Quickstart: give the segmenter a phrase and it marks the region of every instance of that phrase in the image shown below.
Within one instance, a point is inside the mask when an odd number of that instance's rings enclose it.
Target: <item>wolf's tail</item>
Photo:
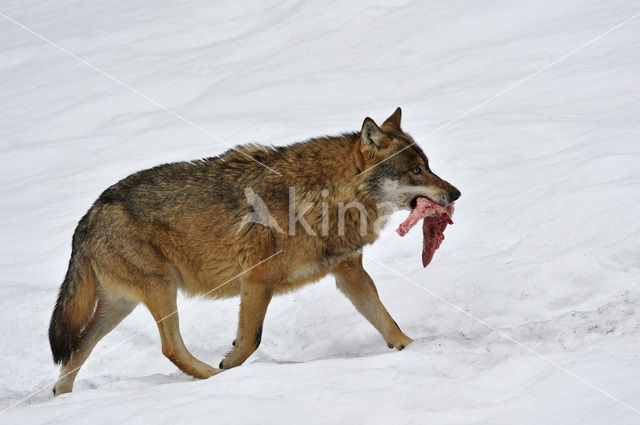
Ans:
[[[71,355],[79,346],[84,328],[88,324],[94,313],[96,302],[96,277],[90,262],[84,255],[84,242],[86,241],[88,214],[79,223],[73,237],[72,252],[66,276],[61,286],[55,307],[52,316],[49,329],[49,339],[54,361],[59,364],[64,364],[70,359]]]

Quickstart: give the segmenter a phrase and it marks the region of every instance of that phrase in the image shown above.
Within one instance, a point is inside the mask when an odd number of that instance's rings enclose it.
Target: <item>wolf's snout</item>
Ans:
[[[452,203],[456,201],[461,196],[461,192],[456,188],[452,186],[449,190],[448,193],[449,204],[450,203]]]

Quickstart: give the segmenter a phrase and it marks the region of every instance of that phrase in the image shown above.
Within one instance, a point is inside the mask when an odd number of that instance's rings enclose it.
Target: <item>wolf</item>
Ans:
[[[132,174],[105,190],[81,219],[73,235],[71,259],[50,321],[49,338],[54,361],[61,366],[60,375],[53,389],[54,395],[70,392],[77,373],[97,343],[140,304],[146,305],[157,325],[163,354],[186,374],[203,379],[242,364],[257,348],[261,341],[265,313],[272,297],[298,288],[330,274],[334,276],[337,288],[350,300],[358,311],[378,330],[389,347],[401,350],[412,342],[392,318],[380,300],[374,282],[362,266],[362,248],[376,240],[389,215],[396,210],[411,210],[421,195],[445,207],[460,197],[460,191],[432,172],[427,156],[402,128],[400,107],[379,126],[370,117],[365,118],[360,131],[329,137],[320,137],[283,147],[240,146],[214,158],[166,164]],[[185,347],[180,333],[176,299],[178,291],[214,298],[240,297],[239,321],[233,347],[216,368],[195,358]],[[269,219],[256,218],[256,204]]]

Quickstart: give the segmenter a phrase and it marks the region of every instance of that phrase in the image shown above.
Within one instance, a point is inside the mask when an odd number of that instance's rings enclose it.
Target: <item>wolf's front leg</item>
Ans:
[[[220,363],[220,369],[227,369],[241,365],[258,347],[261,341],[263,323],[267,308],[272,296],[271,290],[263,283],[243,282],[241,288],[241,300],[238,329],[236,338],[233,344],[233,348]]]
[[[374,282],[362,266],[362,254],[355,257],[351,257],[345,260],[332,271],[336,278],[336,287],[349,298],[356,308],[382,335],[390,348],[394,348],[401,350],[414,341],[402,332],[395,321],[393,320],[380,300]]]

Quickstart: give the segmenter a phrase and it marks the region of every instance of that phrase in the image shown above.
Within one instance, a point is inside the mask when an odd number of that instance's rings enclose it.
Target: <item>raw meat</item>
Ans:
[[[409,216],[403,223],[401,223],[396,231],[401,236],[406,235],[411,228],[415,226],[420,219],[424,219],[423,224],[423,247],[422,258],[423,266],[426,267],[431,261],[435,252],[439,247],[444,239],[444,230],[448,224],[453,224],[452,217],[454,210],[454,204],[443,207],[424,197],[418,197],[416,204]]]

